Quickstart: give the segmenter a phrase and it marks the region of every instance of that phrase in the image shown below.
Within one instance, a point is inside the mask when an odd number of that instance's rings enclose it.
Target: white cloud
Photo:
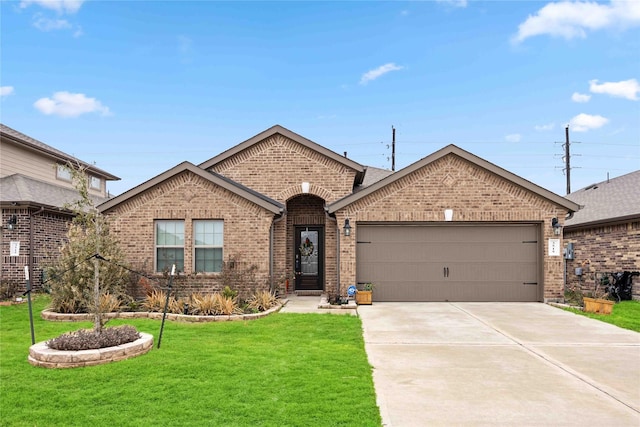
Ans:
[[[633,0],[611,0],[609,4],[582,1],[572,2],[565,1],[549,3],[543,7],[534,15],[529,15],[527,19],[519,25],[517,34],[512,39],[512,43],[519,43],[530,37],[546,34],[567,39],[586,37],[588,31],[610,28],[618,30],[640,25],[640,2]]]
[[[534,126],[534,129],[537,131],[549,131],[554,129],[555,127],[555,123],[552,122],[552,123],[542,125],[538,125]]]
[[[54,93],[53,98],[43,98],[39,99],[34,103],[34,107],[46,115],[55,115],[66,118],[71,117],[77,117],[83,114],[97,112],[104,116],[111,115],[108,107],[102,105],[99,101],[94,98],[90,98],[81,93],[71,93],[64,91]]]
[[[85,0],[23,0],[19,3],[21,8],[25,8],[31,5],[31,4],[35,4],[47,9],[53,10],[61,14],[64,13],[72,14],[77,12],[81,7]]]
[[[516,133],[517,134],[510,134],[505,136],[505,140],[509,142],[513,142],[515,143],[520,142],[522,137],[521,135]]]
[[[591,95],[583,94],[576,92],[574,92],[571,97],[572,101],[579,103],[584,103],[588,102],[591,98]]]
[[[365,85],[369,82],[374,80],[389,72],[401,70],[405,67],[401,66],[398,66],[394,63],[388,63],[375,69],[369,71],[363,74],[360,80],[360,85]]]
[[[439,3],[445,3],[452,6],[457,7],[464,8],[468,5],[468,1],[466,0],[435,0]]]
[[[73,27],[67,20],[63,19],[52,19],[45,17],[40,14],[34,16],[33,22],[33,26],[38,29],[46,32],[56,30],[69,29]]]
[[[12,86],[1,86],[0,89],[0,97],[4,97],[10,95],[14,93],[14,87]]]
[[[574,117],[570,121],[570,126],[574,131],[579,132],[585,132],[592,129],[596,129],[601,127],[608,123],[609,119],[599,115],[592,115],[581,113]]]
[[[639,100],[638,93],[640,93],[640,85],[636,79],[632,79],[628,80],[615,82],[605,82],[601,84],[598,84],[598,80],[590,80],[590,90],[592,93],[607,94],[614,97],[620,97],[632,100]]]

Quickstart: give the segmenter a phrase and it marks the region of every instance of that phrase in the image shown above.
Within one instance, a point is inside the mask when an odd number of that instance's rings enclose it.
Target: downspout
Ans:
[[[35,282],[35,277],[33,265],[34,246],[33,217],[35,215],[39,215],[45,210],[43,206],[38,211],[34,213],[29,210],[29,256],[28,265],[30,274],[32,278],[31,283]],[[42,288],[42,283],[40,283],[40,284]]]
[[[275,287],[274,280],[274,235],[275,225],[281,221],[286,217],[286,211],[283,209],[280,214],[280,217],[273,220],[270,229],[270,238],[269,265],[270,287],[270,291],[274,292]]]
[[[340,295],[340,230],[338,225],[337,218],[330,216],[327,211],[327,209],[325,206],[325,217],[330,220],[334,221],[336,224],[336,276],[337,296],[339,299]]]

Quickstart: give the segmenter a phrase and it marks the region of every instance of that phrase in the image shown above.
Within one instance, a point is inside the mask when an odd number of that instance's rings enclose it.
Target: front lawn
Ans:
[[[371,368],[366,358],[360,318],[349,316],[306,314],[274,314],[260,320],[243,322],[218,322],[199,324],[166,322],[160,349],[155,348],[146,355],[105,365],[75,369],[55,370],[32,367],[26,360],[31,342],[27,304],[0,308],[0,425],[13,426],[206,426],[381,426],[381,421],[376,403]],[[66,331],[91,327],[90,323],[63,323],[42,321],[38,314],[47,304],[47,297],[39,297],[34,300],[35,341],[44,341]],[[153,334],[156,344],[161,321],[139,319],[126,321],[114,320],[107,325],[132,324],[140,331]]]
[[[582,310],[573,308],[565,308],[565,310],[569,311],[605,322],[613,324],[619,327],[632,330],[640,333],[640,301],[621,301],[613,306],[612,314],[608,315],[582,312]]]

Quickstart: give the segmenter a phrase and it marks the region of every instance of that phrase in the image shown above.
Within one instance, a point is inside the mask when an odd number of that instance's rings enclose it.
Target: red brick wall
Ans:
[[[544,259],[543,274],[545,300],[563,300],[563,256],[548,256],[548,239],[563,237],[553,235],[551,219],[556,216],[563,225],[566,210],[535,194],[454,155],[448,155],[336,212],[338,224],[344,224],[344,219],[348,217],[353,228],[351,237],[341,236],[340,251],[340,279],[343,284],[356,283],[355,243],[357,239],[357,221],[378,222],[433,222],[444,221],[444,209],[454,209],[453,221],[472,222],[542,222]]]
[[[584,291],[594,291],[595,281],[603,273],[629,271],[640,271],[640,221],[635,220],[620,224],[596,226],[564,231],[565,243],[574,243],[574,260],[567,260],[567,289],[580,289]],[[635,276],[633,287],[634,299],[640,299],[640,278]],[[583,267],[583,276],[579,277],[574,273],[577,267]]]
[[[20,292],[24,292],[25,288],[24,266],[29,265],[30,255],[31,257],[30,279],[33,290],[42,290],[42,272],[45,267],[53,262],[59,255],[60,248],[66,240],[69,225],[71,221],[71,216],[46,211],[38,213],[39,209],[27,208],[19,208],[15,209],[2,209],[2,227],[6,225],[11,215],[16,215],[17,219],[16,229],[12,230],[2,229],[2,259],[1,278],[17,282]],[[17,258],[10,256],[10,241],[20,241],[20,254]],[[33,232],[33,250],[31,246],[31,239],[30,232],[31,228]]]

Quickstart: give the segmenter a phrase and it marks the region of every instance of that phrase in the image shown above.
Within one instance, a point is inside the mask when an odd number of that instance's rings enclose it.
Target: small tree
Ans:
[[[61,256],[48,270],[51,282],[51,308],[57,311],[68,313],[88,312],[94,314],[94,330],[99,334],[104,324],[102,314],[110,299],[124,297],[128,278],[128,272],[119,266],[124,264],[124,256],[116,239],[110,234],[107,218],[98,212],[88,190],[88,176],[84,167],[68,164],[67,167],[71,174],[73,183],[79,195],[78,200],[66,206],[75,215],[68,232],[68,241],[61,247]]]

